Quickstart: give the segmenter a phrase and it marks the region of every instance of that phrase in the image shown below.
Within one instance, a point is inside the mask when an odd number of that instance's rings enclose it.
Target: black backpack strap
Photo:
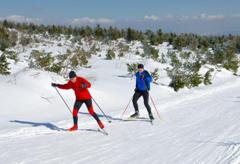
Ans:
[[[146,77],[150,77],[151,76],[148,71],[145,70],[145,71],[147,75],[144,79],[145,85],[147,89],[148,90],[149,90],[147,82],[145,79]]]

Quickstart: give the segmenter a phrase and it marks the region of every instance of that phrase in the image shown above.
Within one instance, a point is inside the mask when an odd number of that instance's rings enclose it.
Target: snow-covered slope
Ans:
[[[84,105],[81,109],[79,116],[79,131],[71,133],[62,130],[72,125],[72,117],[55,90],[50,85],[51,81],[61,83],[67,82],[57,74],[36,70],[28,69],[26,60],[31,48],[21,54],[22,62],[16,65],[12,64],[13,75],[7,76],[0,76],[0,97],[1,103],[0,118],[0,163],[88,163],[119,164],[126,163],[181,164],[187,164],[240,163],[240,139],[239,127],[240,79],[227,71],[217,72],[214,76],[213,86],[202,86],[198,88],[181,90],[177,93],[167,86],[169,79],[162,73],[159,80],[162,85],[152,85],[151,94],[161,116],[161,120],[159,120],[151,102],[151,106],[155,117],[154,126],[145,120],[139,121],[121,121],[121,115],[133,93],[135,85],[134,79],[127,75],[126,63],[142,60],[137,57],[130,55],[120,60],[106,60],[102,57],[93,56],[90,60],[91,68],[82,68],[77,71],[78,75],[88,78],[93,84],[90,92],[105,112],[112,120],[111,125],[107,122],[98,108],[94,105],[95,110],[104,122],[109,135],[105,136],[97,131],[98,125],[88,114]],[[69,105],[73,107],[74,99],[73,92],[59,90]],[[159,65],[151,60],[144,60],[145,67],[151,70],[159,66],[160,74],[165,66]],[[141,116],[148,117],[145,108],[141,99],[139,103]],[[65,49],[47,46],[43,49],[59,52],[65,52]],[[129,116],[134,110],[131,104],[124,117]],[[162,47],[162,52],[166,51],[167,47]]]
[[[107,114],[112,117],[113,121],[110,125],[105,120],[106,128],[110,136],[105,136],[96,131],[97,126],[94,120],[88,115],[85,107],[82,107],[79,122],[80,131],[71,133],[62,130],[62,128],[67,128],[72,125],[72,120],[71,115],[55,91],[50,85],[51,81],[65,82],[62,78],[54,74],[33,70],[26,70],[18,73],[17,75],[8,77],[1,77],[1,96],[0,159],[1,163],[123,163],[211,163],[240,163],[239,128],[238,118],[240,113],[239,108],[239,90],[240,81],[238,77],[234,77],[227,72],[216,77],[215,85],[191,90],[183,90],[178,93],[174,92],[166,86],[159,86],[153,85],[151,94],[159,110],[162,120],[158,120],[153,107],[156,119],[153,126],[149,122],[143,121],[121,121],[121,114],[128,101],[133,93],[134,85],[134,81],[126,77],[126,69],[121,68],[126,66],[119,64],[116,68],[116,62],[103,60],[91,60],[95,63],[93,68],[79,70],[77,74],[88,77],[93,84],[91,92]],[[72,107],[74,100],[73,91],[60,91]],[[141,116],[147,116],[142,102],[140,100],[141,112]],[[131,105],[126,114],[127,115],[133,112],[133,108]],[[96,106],[95,110],[101,115]]]

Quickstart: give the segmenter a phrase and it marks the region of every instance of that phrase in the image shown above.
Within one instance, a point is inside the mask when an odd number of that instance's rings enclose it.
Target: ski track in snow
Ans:
[[[59,128],[66,125],[71,126],[72,122],[72,120],[65,120],[67,121],[62,121],[55,123],[55,125],[48,123],[39,123],[39,125],[37,125],[38,123],[27,128],[21,128],[14,132],[10,131],[9,132],[5,131],[3,131],[0,135],[0,139],[9,138],[28,137],[30,137],[42,135],[55,134],[66,132],[66,128]],[[161,110],[171,106],[174,106],[180,104],[184,102],[188,102],[192,100],[200,98],[204,96],[210,95],[223,90],[238,86],[239,82],[238,81],[233,84],[229,86],[228,84],[224,87],[221,86],[216,89],[216,88],[211,89],[211,90],[206,93],[200,91],[197,96],[189,95],[184,97],[180,99],[173,101],[164,103],[160,106],[159,104],[159,106]],[[80,127],[85,125],[88,124],[94,124],[91,120],[84,123],[79,123]],[[122,120],[121,115],[114,115],[116,116],[112,116],[112,118],[116,118]],[[9,122],[13,122],[17,123],[21,121],[16,120],[13,120]],[[87,132],[87,129],[82,129],[82,131],[86,130]],[[163,123],[164,120],[159,120]],[[116,122],[114,119],[111,121]],[[141,108],[145,108],[142,105]],[[153,108],[153,112],[155,112],[154,110]],[[155,124],[156,122],[156,120],[155,119]],[[155,118],[158,119],[157,117]],[[50,127],[53,126],[55,127]]]
[[[160,111],[164,118],[164,121],[155,120],[153,126],[146,122],[141,121],[131,122],[123,122],[119,120],[113,120],[113,123],[107,124],[105,120],[106,128],[109,132],[109,136],[104,136],[99,133],[95,133],[97,126],[93,120],[84,121],[79,124],[80,130],[73,133],[65,132],[59,127],[69,127],[72,123],[72,119],[54,122],[55,129],[51,129],[51,125],[30,125],[12,130],[2,130],[0,136],[0,145],[7,142],[10,146],[5,146],[11,150],[20,148],[20,152],[14,151],[14,155],[18,155],[21,159],[10,161],[11,151],[5,153],[1,147],[0,159],[9,163],[67,163],[66,156],[60,151],[54,152],[55,148],[52,148],[51,141],[59,140],[63,140],[67,151],[72,145],[74,150],[67,154],[70,158],[71,163],[122,163],[126,162],[135,163],[133,158],[142,158],[136,163],[159,163],[162,159],[162,163],[188,163],[216,163],[223,164],[227,163],[236,164],[240,162],[240,142],[224,142],[225,138],[238,129],[236,125],[221,131],[221,133],[214,137],[210,134],[209,141],[203,141],[196,138],[193,141],[194,136],[205,136],[204,139],[209,134],[199,131],[188,133],[195,128],[199,128],[202,130],[201,126],[205,126],[204,122],[210,122],[206,125],[211,125],[213,115],[211,113],[215,113],[216,117],[224,117],[222,113],[218,114],[216,108],[220,105],[218,101],[210,100],[214,102],[209,105],[209,101],[200,101],[207,108],[196,115],[191,115],[192,118],[187,117],[186,113],[190,113],[192,107],[198,107],[194,103],[201,99],[206,100],[212,96],[220,95],[226,91],[235,89],[239,83],[238,81],[233,85],[212,91],[207,94],[201,94],[191,98],[187,96],[179,100],[174,101],[168,106],[168,110]],[[84,149],[70,142],[72,139],[76,139],[76,142],[83,139],[80,143],[85,143]],[[173,159],[169,158],[164,158],[164,154],[176,151]],[[165,152],[161,150],[163,157],[157,151],[163,147],[166,149],[172,146],[177,148],[170,148]],[[29,148],[34,150],[30,158],[23,152],[27,152]],[[145,143],[141,143],[141,147],[137,146],[139,143],[135,141],[137,137],[141,141],[145,141]],[[34,144],[34,140],[38,146],[32,149],[28,144]],[[201,118],[201,115],[205,114],[206,110],[211,114]],[[180,119],[194,119],[191,121],[186,121],[186,123]],[[120,118],[119,113],[112,118]],[[44,143],[49,137],[51,142]],[[169,144],[171,139],[171,145],[166,145],[164,140]],[[180,112],[176,115],[172,116],[174,112]],[[116,149],[129,152],[127,153],[121,152]],[[186,157],[182,162],[183,153]],[[229,99],[227,94],[223,99]],[[88,154],[94,154],[94,157],[86,155]],[[187,148],[181,144],[188,144]],[[160,131],[155,135],[156,129]],[[177,104],[180,109],[175,108]],[[88,127],[82,130],[81,127]],[[193,157],[188,153],[192,152]],[[214,98],[217,100],[221,96]],[[57,142],[52,144],[57,146]],[[128,145],[132,147],[122,147]],[[138,129],[140,126],[145,128]],[[183,108],[187,106],[188,110]],[[175,130],[181,129],[181,132]],[[186,134],[186,140],[183,138]],[[161,109],[161,105],[157,106]],[[97,141],[101,137],[100,142]],[[37,143],[40,139],[41,143]],[[184,151],[188,151],[185,155]],[[209,148],[205,149],[206,145]],[[63,146],[58,149],[63,149]],[[82,157],[81,153],[85,154]],[[215,155],[211,156],[212,152]],[[175,119],[176,116],[180,118]],[[218,118],[220,122],[222,120]],[[181,111],[183,112],[182,116]]]

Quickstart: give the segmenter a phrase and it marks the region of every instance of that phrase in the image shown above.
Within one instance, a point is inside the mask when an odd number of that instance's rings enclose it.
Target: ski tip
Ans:
[[[103,129],[102,129],[105,135],[110,135]]]
[[[151,125],[153,125],[153,121],[150,121]]]
[[[105,135],[110,135],[103,129],[98,129],[99,132]]]

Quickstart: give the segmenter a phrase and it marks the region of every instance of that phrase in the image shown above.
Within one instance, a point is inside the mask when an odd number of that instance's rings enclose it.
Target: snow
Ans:
[[[124,58],[110,61],[103,58],[107,48],[105,47],[101,57],[93,56],[90,61],[91,68],[82,68],[77,70],[77,74],[90,80],[92,84],[91,93],[107,115],[112,117],[112,123],[109,124],[95,104],[94,108],[105,124],[108,136],[103,135],[97,131],[98,126],[92,117],[90,117],[85,106],[81,108],[79,116],[79,130],[73,133],[62,130],[72,126],[72,117],[55,90],[50,86],[51,82],[66,83],[65,79],[56,74],[37,70],[27,69],[27,65],[24,61],[14,66],[12,76],[0,76],[0,97],[1,101],[0,120],[0,163],[8,164],[21,163],[44,163],[48,164],[57,163],[111,164],[134,163],[143,164],[147,163],[156,164],[210,164],[215,163],[224,164],[228,163],[233,164],[240,163],[240,137],[239,128],[240,78],[225,70],[215,73],[213,85],[181,90],[177,93],[167,86],[169,80],[162,71],[167,65],[159,65],[151,60],[144,60],[147,69],[152,70],[157,67],[161,70],[160,85],[152,84],[151,95],[154,100],[161,117],[160,121],[152,104],[150,104],[155,117],[154,126],[146,121],[121,121],[121,115],[128,102],[133,94],[135,83],[134,78],[127,76],[126,63],[138,61],[138,57],[130,54]],[[71,108],[74,102],[74,95],[72,90],[65,91],[59,90]],[[51,46],[43,47],[39,45],[38,50],[46,49],[50,52],[65,52],[66,48]],[[141,117],[148,117],[141,98],[139,102]],[[165,42],[161,47],[163,53],[167,52],[169,45]],[[128,117],[134,110],[131,104],[124,117]],[[22,59],[31,52],[30,48],[22,54]],[[137,45],[132,48],[137,49]]]

